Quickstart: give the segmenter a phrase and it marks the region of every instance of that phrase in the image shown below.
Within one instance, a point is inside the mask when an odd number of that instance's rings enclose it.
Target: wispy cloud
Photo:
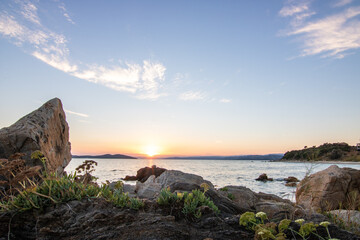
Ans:
[[[309,1],[305,6],[303,2],[288,1],[286,5],[280,10],[279,14],[284,17],[289,17],[293,20],[290,21],[291,29],[285,34],[288,36],[299,36],[303,44],[300,56],[319,55],[323,57],[327,57],[342,58],[349,53],[349,51],[354,50],[360,47],[360,23],[359,19],[360,13],[360,6],[353,6],[334,14],[320,18],[311,20],[311,21],[306,18],[301,18],[301,15],[308,14],[308,18],[316,13],[310,10]],[[351,2],[342,1],[344,5]]]
[[[68,22],[72,24],[76,24],[75,23],[70,16],[68,10],[66,8],[64,3],[60,3],[58,7],[58,8],[62,10],[63,15]]]
[[[332,6],[337,7],[341,7],[349,4],[353,2],[353,0],[339,0]]]
[[[204,100],[206,97],[206,93],[199,91],[188,91],[181,94],[180,93],[179,99],[185,101],[195,101]]]
[[[285,6],[280,10],[279,14],[284,17],[296,15],[294,14],[300,14],[309,10],[309,1],[287,1]]]
[[[29,1],[15,1],[15,5],[9,5],[8,7],[15,6],[8,11],[4,10],[0,14],[0,33],[18,46],[23,48],[24,50],[43,62],[59,70],[81,79],[102,85],[117,91],[129,92],[139,99],[149,99],[153,100],[165,95],[167,95],[159,92],[162,87],[162,83],[165,79],[166,68],[162,63],[146,60],[141,64],[133,63],[127,63],[123,65],[105,66],[98,64],[74,63],[70,57],[70,51],[67,46],[67,37],[50,30],[42,25],[38,13],[38,7]],[[60,3],[58,7],[62,12],[66,20],[73,23],[64,4]]]
[[[220,99],[219,102],[224,103],[229,103],[232,101],[230,99],[222,98],[224,99]]]
[[[89,116],[89,115],[82,113],[80,113],[72,111],[65,109],[64,111],[69,114],[70,114],[86,118],[90,117]]]
[[[20,5],[21,11],[22,16],[29,21],[36,24],[40,25],[40,20],[37,13],[37,8],[34,4],[29,1],[26,0],[22,1],[17,0],[16,2]]]

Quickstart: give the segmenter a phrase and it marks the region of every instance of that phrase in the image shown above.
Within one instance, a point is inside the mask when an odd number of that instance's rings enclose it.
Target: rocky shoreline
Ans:
[[[296,203],[271,194],[256,193],[243,186],[226,186],[217,190],[213,184],[200,176],[175,170],[168,170],[155,167],[139,169],[136,176],[126,177],[136,181],[136,186],[115,182],[99,186],[93,180],[91,174],[95,161],[86,162],[76,170],[83,175],[66,175],[63,170],[70,160],[70,148],[68,128],[60,99],[53,99],[46,103],[42,107],[26,116],[10,127],[0,130],[0,185],[0,240],[13,239],[174,239],[329,239],[359,239],[360,219],[356,218],[359,214],[360,202],[360,170],[333,166],[305,178],[297,185]],[[355,217],[350,228],[340,224],[351,217]],[[259,180],[271,180],[264,175]],[[287,179],[296,183],[297,179]],[[342,214],[344,219],[339,222]],[[345,215],[351,211],[351,216]]]

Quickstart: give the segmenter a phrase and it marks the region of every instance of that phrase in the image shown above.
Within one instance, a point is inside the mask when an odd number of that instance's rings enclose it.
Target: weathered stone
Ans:
[[[292,187],[296,187],[297,185],[297,183],[295,182],[289,182],[284,184],[286,185],[284,186]]]
[[[258,200],[257,201],[255,206],[256,212],[257,212],[261,211],[266,213],[269,219],[276,221],[281,220],[287,218],[287,219],[291,219],[295,210],[294,205],[290,200],[284,199],[272,194],[268,194],[260,192],[255,194]]]
[[[288,183],[295,182],[295,183],[300,181],[295,177],[291,176],[289,176],[289,177],[284,179],[284,181],[286,181]]]
[[[340,168],[335,165],[333,165],[322,171],[315,173],[304,179],[298,184],[296,192],[296,200],[297,204],[300,204],[307,208],[315,210],[327,211],[340,208],[339,206],[355,208],[360,207],[360,170],[357,170],[349,168]]]
[[[143,183],[151,176],[153,175],[156,177],[160,176],[166,169],[156,167],[156,165],[153,165],[151,168],[149,167],[142,168],[138,170],[136,176],[127,176],[123,179],[126,181],[133,181],[137,180]]]
[[[256,179],[254,180],[259,181],[263,181],[264,182],[269,181],[273,181],[273,178],[268,178],[267,174],[264,173],[262,174]]]
[[[161,189],[170,187],[171,191],[177,191],[175,190],[184,191],[191,191],[194,189],[199,189],[202,183],[207,183],[211,189],[213,186],[211,182],[205,180],[200,176],[192,174],[184,173],[180,171],[174,170],[168,170],[163,172],[159,177],[155,178],[155,175],[151,175],[144,183],[138,182],[136,184],[136,190],[138,197],[143,198],[153,199],[157,196]]]
[[[136,185],[135,191],[138,197],[141,198],[151,199],[155,199],[159,193],[161,191],[162,187],[159,183],[155,182],[155,175],[151,175],[147,180],[145,183],[137,182]]]
[[[31,153],[36,150],[40,150],[44,154],[47,159],[47,166],[49,171],[61,174],[71,159],[69,136],[69,129],[60,99],[54,98],[46,103],[38,109],[25,116],[9,127],[0,129],[0,158],[7,158],[16,153],[25,153],[23,159],[25,159],[28,166],[42,165],[41,161],[35,161],[31,159]]]
[[[171,215],[165,215],[158,211],[159,207],[152,202],[145,202],[150,205],[145,207],[142,211],[115,208],[112,204],[101,199],[93,199],[95,200],[74,201],[48,208],[41,212],[34,210],[12,216],[11,214],[3,214],[0,220],[0,239],[8,239],[9,228],[10,230],[10,239],[37,239],[41,240],[54,239],[98,239],[141,239],[145,240],[152,239],[167,239],[172,240],[213,238],[214,239],[254,239],[253,233],[246,231],[239,226],[237,216],[232,216],[234,224],[229,224],[220,217],[217,217],[212,214],[207,215],[205,214],[196,222],[189,222],[182,219],[177,219]],[[208,211],[204,208],[204,212]]]
[[[226,191],[221,190],[218,192],[227,197],[230,193],[234,197],[233,201],[238,205],[242,207],[242,208],[255,210],[255,206],[257,201],[258,201],[258,198],[254,192],[248,188],[241,186],[227,186],[222,189],[226,189]]]

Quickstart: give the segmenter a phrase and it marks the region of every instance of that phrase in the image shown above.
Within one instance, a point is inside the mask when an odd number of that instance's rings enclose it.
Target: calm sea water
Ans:
[[[295,188],[285,186],[284,182],[279,180],[290,176],[294,176],[301,180],[309,170],[313,173],[324,169],[333,164],[322,164],[277,162],[273,162],[266,160],[261,161],[241,160],[192,160],[148,159],[91,159],[99,162],[93,175],[99,178],[98,183],[106,182],[106,180],[113,181],[119,181],[127,175],[136,175],[137,170],[146,166],[150,167],[154,165],[168,169],[184,171],[183,172],[196,174],[201,176],[205,179],[210,181],[217,187],[222,187],[228,185],[232,185],[245,186],[256,192],[261,192],[274,194],[287,199],[294,200],[294,195]],[[74,169],[87,159],[73,158],[65,170],[69,173],[74,171]],[[263,183],[255,180],[261,173],[265,173],[270,177],[276,181]],[[360,169],[360,164],[334,164],[342,167],[348,167]],[[136,182],[126,182],[132,184]]]

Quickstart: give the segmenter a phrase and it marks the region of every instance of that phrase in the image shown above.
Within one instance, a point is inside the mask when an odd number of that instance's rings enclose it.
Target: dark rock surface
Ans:
[[[126,181],[133,181],[137,180],[143,183],[152,175],[153,175],[156,177],[160,176],[166,169],[162,168],[159,168],[154,165],[151,168],[149,167],[142,168],[138,170],[136,176],[127,176],[123,179]]]
[[[273,178],[268,178],[267,174],[264,173],[262,174],[256,179],[254,180],[259,181],[263,181],[264,182],[269,181],[273,181]]]
[[[31,153],[36,150],[41,150],[47,159],[47,167],[50,172],[56,172],[61,175],[66,166],[67,166],[71,159],[69,136],[69,129],[60,99],[54,98],[46,103],[38,109],[25,116],[9,127],[0,129],[0,158],[7,158],[16,153],[22,153],[26,154],[23,158],[28,166],[42,165],[41,161],[33,161],[31,158]]]
[[[340,205],[346,208],[353,209],[360,207],[360,170],[349,168],[340,168],[336,165],[332,165],[326,169],[313,174],[301,181],[298,185],[296,191],[296,203],[303,206],[308,209],[312,209],[316,211],[327,211],[335,209],[339,209]]]
[[[30,211],[12,216],[9,214],[3,215],[0,219],[0,239],[7,239],[10,228],[10,239],[37,239],[41,240],[54,239],[143,239],[203,239],[207,238],[218,239],[253,239],[253,233],[241,228],[238,223],[238,217],[234,216],[225,218],[212,214],[204,215],[198,222],[189,222],[184,219],[177,219],[152,202],[147,202],[144,210],[137,211],[128,209],[119,209],[114,207],[109,203],[101,199],[97,199],[90,201],[86,200],[80,201],[74,201],[54,207],[49,207],[42,213],[35,211]]]

